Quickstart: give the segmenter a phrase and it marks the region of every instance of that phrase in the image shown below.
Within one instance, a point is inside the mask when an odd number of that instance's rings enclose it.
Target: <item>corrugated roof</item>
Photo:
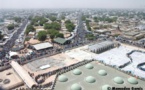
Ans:
[[[17,62],[13,61],[11,61],[11,65],[13,68],[18,74],[26,84],[29,88],[31,88],[35,85],[37,85],[37,84],[30,76],[27,71],[22,68]]]
[[[37,50],[45,49],[48,48],[53,47],[53,45],[47,42],[43,43],[33,45],[33,47]]]
[[[67,41],[65,39],[61,38],[57,37],[59,38],[55,38],[54,41],[60,44],[63,44]]]

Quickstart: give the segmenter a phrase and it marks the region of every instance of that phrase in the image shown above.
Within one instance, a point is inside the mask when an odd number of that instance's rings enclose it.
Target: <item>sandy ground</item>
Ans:
[[[9,84],[5,84],[2,82],[0,82],[0,85],[3,85],[1,86],[7,89],[15,87],[18,87],[23,84],[23,82],[21,78],[15,73],[17,72],[14,72],[14,70],[12,68],[1,72],[0,73],[0,79],[4,79],[2,80],[9,79],[10,81],[10,83]],[[10,75],[6,75],[9,73],[12,73]]]
[[[53,58],[53,59],[58,61],[59,62],[60,62],[64,63],[64,66],[62,66],[56,65],[47,69],[43,70],[36,71],[32,71],[27,65],[28,64],[24,65],[23,64],[23,68],[27,71],[33,73],[34,73],[34,77],[40,74],[46,73],[60,68],[65,66],[69,66],[70,65],[78,62],[78,60],[74,59],[72,59],[68,57],[63,53],[59,54],[49,57],[44,58],[49,60],[49,58]],[[46,80],[44,83],[48,83],[54,80],[55,79],[55,75],[53,75],[53,76],[47,79]],[[41,62],[43,59],[40,59]],[[33,62],[35,62],[34,60]]]

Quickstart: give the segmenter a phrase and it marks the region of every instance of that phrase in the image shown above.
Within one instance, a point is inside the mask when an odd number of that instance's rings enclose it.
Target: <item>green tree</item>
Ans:
[[[38,40],[43,41],[45,41],[47,37],[47,32],[45,31],[39,31],[38,34],[37,38],[38,36]]]
[[[91,40],[95,39],[95,36],[92,34],[87,34],[86,37],[88,40]]]
[[[88,30],[91,31],[92,30],[89,23],[90,21],[91,20],[86,20],[86,25]]]
[[[52,25],[52,29],[59,30],[61,29],[61,27],[60,23],[54,22],[52,22],[51,25]]]
[[[64,36],[61,32],[60,34],[58,30],[50,29],[52,30],[48,30],[47,32],[49,35],[51,39],[53,39],[57,37],[65,38],[64,37]]]
[[[10,24],[7,26],[8,30],[10,30],[14,29],[15,25],[14,24]]]
[[[64,38],[64,35],[62,33],[58,33],[57,35],[56,33],[56,37]]]
[[[65,23],[65,25],[68,31],[71,32],[75,29],[75,25],[69,20],[66,20]]]
[[[42,26],[47,22],[49,21],[44,17],[41,17],[39,21],[39,25]]]
[[[49,29],[60,30],[61,29],[61,25],[60,24],[56,22],[51,22],[53,23],[49,24],[48,23],[44,25],[44,29]]]
[[[70,23],[66,24],[66,27],[69,32],[71,32],[75,29],[75,25],[73,23]]]
[[[82,16],[82,21],[86,21],[86,17],[84,16]]]
[[[57,18],[53,16],[52,15],[49,19],[54,22],[54,20],[55,22]]]
[[[65,16],[63,15],[60,17],[64,20],[65,20]]]
[[[15,22],[20,23],[22,19],[19,17],[14,17]]]
[[[28,20],[32,20],[33,16],[30,16],[29,15]]]
[[[25,32],[28,36],[28,33],[31,32],[35,31],[35,29],[32,25],[28,25]]]
[[[70,20],[66,20],[65,23],[66,24],[71,23],[71,21]]]
[[[94,21],[97,22],[99,21],[97,17],[94,17]]]

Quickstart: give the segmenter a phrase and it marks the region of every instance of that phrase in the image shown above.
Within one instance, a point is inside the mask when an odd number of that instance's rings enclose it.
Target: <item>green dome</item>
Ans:
[[[138,84],[138,82],[136,78],[132,77],[131,76],[128,80],[129,83],[134,84]]]
[[[62,75],[58,77],[58,80],[61,82],[65,82],[69,79],[64,75]]]
[[[71,86],[71,90],[82,90],[81,86],[78,84],[74,84]]]
[[[116,82],[118,84],[123,84],[124,82],[122,78],[120,77],[116,77],[114,78],[114,82]]]
[[[107,74],[108,73],[104,70],[100,70],[99,69],[98,74],[102,76],[106,76]]]
[[[108,85],[103,85],[102,88],[102,90],[112,90],[107,88],[110,88],[108,87],[112,88]]]
[[[91,64],[87,64],[85,67],[88,69],[93,69],[93,65]]]
[[[82,74],[82,73],[79,69],[75,69],[74,71],[73,69],[73,74],[78,75]]]
[[[87,77],[86,78],[86,82],[91,83],[97,82],[96,81],[96,79],[94,77],[90,76],[89,76]]]

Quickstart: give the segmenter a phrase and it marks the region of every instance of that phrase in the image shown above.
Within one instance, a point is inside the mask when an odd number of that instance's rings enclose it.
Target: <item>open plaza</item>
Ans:
[[[74,90],[94,90],[95,87],[99,90],[107,90],[103,88],[112,87],[126,87],[124,86],[132,87],[136,87],[136,88],[140,87],[145,89],[144,85],[145,71],[142,70],[138,67],[144,68],[145,66],[141,64],[145,62],[145,54],[143,49],[138,48],[122,44],[119,45],[121,46],[113,46],[112,48],[112,43],[107,45],[109,45],[110,46],[105,46],[100,49],[97,47],[98,43],[94,43],[92,44],[91,44],[76,48],[62,52],[59,54],[53,55],[49,57],[42,58],[23,65],[18,65],[16,62],[12,61],[10,65],[14,68],[1,73],[3,77],[5,73],[6,75],[6,76],[0,79],[5,79],[11,80],[8,84],[4,85],[3,84],[4,88],[7,88],[7,86],[17,89],[17,88],[11,86],[17,85],[15,86],[19,85],[19,87],[26,87],[25,83],[24,82],[28,84],[27,86],[32,87],[33,87],[39,84],[43,86],[45,86],[49,87],[48,90],[61,90]],[[10,82],[13,78],[17,78],[16,80],[20,83],[18,84],[14,82]],[[102,53],[97,53],[93,48],[97,50]],[[94,47],[92,48],[90,47],[92,46],[96,46],[96,48]],[[27,77],[31,78],[28,81]],[[14,77],[12,77],[12,75],[17,75]],[[33,84],[29,84],[29,83],[33,82]],[[12,74],[8,75],[7,74],[11,73]],[[90,48],[93,49],[91,51]],[[103,50],[103,52],[100,51]],[[111,44],[111,49],[110,47]],[[122,66],[124,67],[119,67]]]

